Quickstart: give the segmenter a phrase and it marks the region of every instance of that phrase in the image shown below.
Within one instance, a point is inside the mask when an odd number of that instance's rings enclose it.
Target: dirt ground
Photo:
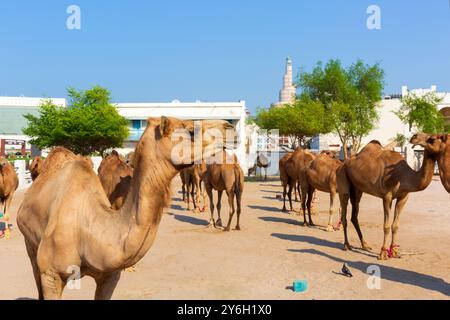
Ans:
[[[113,297],[115,299],[450,299],[450,197],[438,181],[434,181],[426,191],[412,194],[401,218],[399,241],[404,257],[381,263],[375,258],[382,244],[382,200],[364,194],[361,204],[360,220],[365,238],[374,250],[373,254],[360,251],[346,252],[342,251],[343,231],[328,233],[323,228],[327,222],[328,194],[318,193],[319,215],[314,217],[319,227],[313,228],[303,227],[300,215],[281,213],[282,202],[275,197],[282,192],[278,181],[264,182],[246,182],[244,191],[241,224],[242,231],[223,232],[207,226],[210,212],[196,214],[185,211],[185,205],[181,200],[179,180],[173,182],[174,198],[171,207],[163,217],[156,241],[145,257],[138,264],[134,273],[124,272]],[[1,284],[0,299],[25,299],[38,297],[21,232],[16,227],[10,240],[0,239]],[[65,290],[64,299],[92,299],[94,294],[94,281],[87,277],[82,279],[80,290]],[[368,284],[376,284],[366,271],[371,265],[379,266],[381,271],[380,289],[369,289]],[[291,287],[295,279],[308,280],[308,292],[294,293]],[[15,215],[25,194],[22,190],[15,198],[12,209],[12,222],[15,226]],[[345,261],[355,277],[349,278],[339,274]],[[359,247],[359,242],[354,228],[350,224],[350,242]],[[228,205],[224,194],[222,213],[222,219],[226,222],[228,218]]]

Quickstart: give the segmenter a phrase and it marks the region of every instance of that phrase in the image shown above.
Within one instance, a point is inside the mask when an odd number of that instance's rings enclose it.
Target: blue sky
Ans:
[[[15,95],[65,97],[67,87],[71,86],[82,89],[98,84],[110,89],[116,102],[166,102],[176,99],[183,101],[231,101],[246,100],[250,111],[277,101],[287,54],[293,58],[296,76],[300,68],[310,70],[317,62],[339,57],[346,66],[360,57],[369,63],[380,62],[386,73],[386,93],[398,93],[404,83],[413,88],[437,85],[440,91],[450,91],[450,0],[415,1],[397,0],[311,0],[307,1],[295,0],[262,1],[245,0],[136,1],[49,0],[31,1],[18,0],[0,2],[0,95]],[[366,29],[367,7],[373,3],[381,7],[382,30],[371,30]],[[66,29],[67,7],[76,3],[81,9],[81,30]]]

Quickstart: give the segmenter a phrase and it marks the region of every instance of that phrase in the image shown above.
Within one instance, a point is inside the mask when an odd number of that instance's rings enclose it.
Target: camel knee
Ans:
[[[389,234],[391,231],[391,227],[387,226],[385,226],[384,229],[384,234]]]

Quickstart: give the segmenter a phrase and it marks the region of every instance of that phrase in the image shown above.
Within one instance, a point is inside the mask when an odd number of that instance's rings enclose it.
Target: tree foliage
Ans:
[[[255,123],[263,129],[270,130],[279,130],[279,134],[290,137],[294,142],[294,146],[306,146],[310,138],[318,134],[328,132],[326,119],[326,111],[321,103],[305,97],[296,100],[292,105],[279,106],[266,109],[258,109]]]
[[[410,130],[414,125],[419,131],[432,134],[437,133],[449,132],[450,128],[445,126],[445,120],[443,115],[439,112],[438,105],[443,101],[433,92],[429,92],[429,93],[419,96],[413,93],[402,98],[402,105],[398,112],[394,113],[405,123],[410,125]]]
[[[22,130],[24,133],[32,138],[31,143],[42,149],[55,146],[63,146],[78,154],[87,155],[92,154],[97,152],[101,154],[106,150],[110,148],[121,147],[129,133],[127,120],[118,114],[117,110],[111,103],[111,99],[110,92],[106,89],[99,86],[96,86],[91,89],[83,91],[78,91],[72,88],[68,90],[69,101],[67,109],[53,104],[51,100],[43,100],[39,108],[39,117],[28,113],[24,116],[28,121],[28,126]]]
[[[347,147],[350,143],[354,152],[358,151],[361,145],[362,138],[370,133],[374,128],[378,120],[377,104],[381,100],[384,87],[384,72],[378,64],[372,65],[367,65],[363,61],[359,60],[346,69],[344,68],[339,60],[330,60],[325,66],[321,63],[318,63],[311,73],[305,73],[301,74],[297,85],[303,90],[301,95],[322,103],[326,111],[325,115],[330,118],[326,121],[332,125],[331,131],[339,136],[344,148],[345,155],[347,158]]]

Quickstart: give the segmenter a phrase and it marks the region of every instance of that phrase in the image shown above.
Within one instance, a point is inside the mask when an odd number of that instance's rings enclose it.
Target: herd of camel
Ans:
[[[77,155],[64,148],[55,147],[45,159],[35,158],[30,166],[33,183],[26,193],[17,215],[17,224],[25,239],[26,248],[32,267],[40,299],[60,299],[67,282],[73,278],[76,269],[80,278],[86,275],[94,278],[96,283],[95,299],[110,299],[119,280],[122,270],[132,267],[143,257],[153,244],[164,208],[168,207],[171,199],[171,181],[179,173],[183,182],[183,195],[190,210],[190,195],[196,210],[200,210],[200,195],[203,194],[203,210],[205,206],[205,191],[209,198],[212,225],[222,227],[220,215],[222,193],[227,192],[229,204],[229,220],[224,230],[229,232],[233,214],[237,212],[236,230],[240,230],[239,221],[244,183],[244,175],[235,156],[224,164],[205,164],[203,154],[194,153],[194,139],[191,139],[191,163],[181,164],[172,160],[172,150],[177,143],[170,138],[173,132],[180,129],[187,130],[194,137],[194,122],[165,117],[149,119],[147,127],[134,152],[124,159],[116,151],[104,158],[96,175],[90,158]],[[305,225],[313,225],[311,218],[311,200],[316,189],[330,194],[330,213],[328,230],[332,230],[333,203],[335,195],[339,194],[342,214],[341,219],[344,230],[344,250],[352,249],[348,241],[346,212],[349,199],[352,204],[352,222],[359,236],[363,249],[370,250],[363,238],[358,221],[359,203],[363,192],[383,199],[384,215],[384,240],[379,259],[398,257],[396,236],[400,214],[410,193],[423,190],[431,183],[436,161],[439,166],[442,183],[450,194],[450,135],[434,135],[418,134],[411,139],[411,143],[425,148],[424,161],[420,171],[412,170],[399,153],[383,149],[377,141],[371,142],[356,155],[342,162],[327,153],[315,155],[301,148],[279,160],[284,199],[288,194],[292,211],[291,191],[299,186]],[[5,159],[0,159],[0,201],[4,204],[3,213],[7,212],[18,183],[14,169]],[[204,120],[202,130],[219,130],[226,136],[225,131],[235,128],[227,122]],[[222,151],[224,142],[211,139],[202,139],[202,150]],[[219,219],[214,221],[213,189],[218,192],[217,210]],[[388,224],[392,201],[397,199],[392,227]],[[392,230],[391,246],[387,246],[388,236]],[[235,211],[234,198],[238,206]]]

